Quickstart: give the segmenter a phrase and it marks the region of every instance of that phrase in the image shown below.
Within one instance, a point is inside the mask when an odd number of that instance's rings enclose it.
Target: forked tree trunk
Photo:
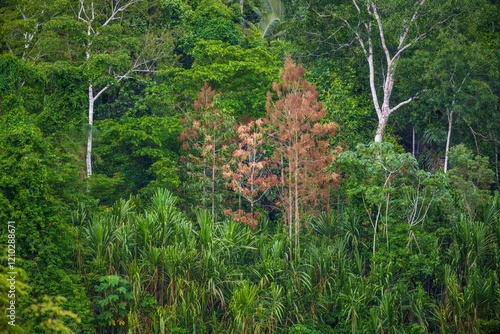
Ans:
[[[87,145],[86,160],[86,165],[87,177],[91,178],[92,174],[92,152],[93,130],[93,122],[94,110],[95,102],[101,94],[105,92],[110,86],[109,84],[102,88],[98,93],[94,95],[93,85],[90,82],[88,90],[88,101],[89,105],[88,110],[88,128],[89,126],[88,133]]]
[[[95,103],[99,96],[107,90],[111,84],[108,84],[104,87],[94,94],[94,88],[91,80],[88,89],[88,128],[87,148],[86,157],[86,167],[87,177],[91,177],[92,173],[92,152],[93,130],[93,120]],[[80,4],[78,10],[78,19],[87,25],[87,43],[85,60],[89,62],[93,53],[92,43],[93,35],[97,35],[94,22],[98,15],[96,15],[93,1],[86,5],[85,0],[79,0]],[[118,1],[111,1],[111,12],[104,23],[99,25],[103,28],[118,18],[119,14],[125,12],[128,8],[141,0],[129,0],[122,4]],[[125,78],[131,73],[136,71],[140,67],[149,61],[139,62],[139,58],[130,69],[123,75],[115,75],[115,79],[119,82]],[[141,72],[149,72],[149,70],[144,70]]]
[[[414,100],[417,96],[416,95],[398,104],[391,108],[391,97],[394,87],[395,71],[402,53],[411,46],[419,39],[425,35],[423,34],[418,36],[408,42],[407,40],[410,28],[412,24],[418,17],[419,9],[424,5],[426,0],[417,0],[414,4],[414,10],[412,16],[407,20],[402,21],[402,25],[403,29],[399,36],[399,44],[396,48],[392,48],[387,44],[382,19],[379,14],[375,1],[367,1],[365,5],[366,12],[375,22],[369,20],[361,20],[355,29],[345,18],[340,18],[355,33],[355,38],[361,47],[365,55],[369,69],[369,81],[373,104],[378,117],[378,126],[374,141],[377,142],[382,142],[388,119],[391,113]],[[375,76],[374,51],[374,41],[376,34],[376,30],[378,30],[378,37],[385,59],[386,72],[383,77],[383,95],[380,101],[377,91]],[[353,5],[362,18],[365,14],[357,0],[353,0]],[[374,29],[374,22],[378,29]],[[358,28],[362,28],[363,32],[359,31]]]

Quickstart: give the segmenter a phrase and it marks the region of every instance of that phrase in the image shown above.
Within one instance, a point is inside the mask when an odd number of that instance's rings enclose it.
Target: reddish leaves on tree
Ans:
[[[237,146],[232,155],[233,159],[231,164],[224,165],[224,169],[223,176],[230,180],[228,186],[236,192],[248,202],[250,206],[250,213],[246,213],[241,209],[235,212],[226,209],[226,214],[231,215],[236,221],[240,221],[251,226],[255,230],[260,214],[254,212],[254,206],[265,194],[271,187],[278,184],[278,180],[276,175],[271,173],[269,169],[270,160],[264,156],[264,151],[262,147],[264,139],[263,121],[260,119],[256,121],[252,121],[245,125],[240,125],[237,130],[239,141]]]
[[[334,159],[334,153],[339,153],[341,148],[330,149],[329,139],[334,133],[337,127],[335,123],[320,124],[327,111],[318,100],[318,93],[315,87],[308,82],[302,79],[305,71],[302,65],[295,65],[289,56],[285,62],[285,68],[280,72],[282,81],[273,83],[273,89],[278,98],[275,102],[270,91],[267,96],[267,118],[266,123],[273,129],[270,133],[271,143],[274,147],[273,162],[280,166],[281,193],[278,202],[285,215],[288,224],[295,224],[297,231],[302,214],[308,216],[313,214],[313,210],[320,204],[327,204],[325,199],[329,197],[329,187],[336,185],[339,180],[339,175],[328,172],[327,167]]]

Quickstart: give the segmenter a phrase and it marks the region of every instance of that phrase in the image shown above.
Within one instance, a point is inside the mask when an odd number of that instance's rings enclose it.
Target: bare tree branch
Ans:
[[[428,90],[423,90],[419,92],[412,97],[404,101],[399,103],[399,104],[389,110],[392,110],[390,111],[391,113],[395,111],[401,107],[408,104],[414,100],[418,98],[419,95],[423,92],[427,91]]]
[[[120,5],[120,0],[113,1],[113,0],[111,2],[111,6],[112,12],[110,16],[108,18],[102,25],[102,27],[106,26],[111,22],[116,19],[116,15],[121,12],[123,12],[129,7],[134,4],[142,0],[131,0],[127,2],[123,5]]]
[[[405,42],[407,36],[409,32],[410,26],[417,18],[418,16],[418,12],[420,8],[421,7],[425,4],[425,0],[421,0],[417,5],[417,7],[414,12],[411,19],[410,20],[409,24],[405,24],[406,27],[405,28],[404,32],[400,35],[399,42],[398,50],[402,48],[402,46]]]
[[[373,14],[376,20],[378,26],[380,38],[383,50],[386,57],[386,60],[389,67],[391,64],[391,59],[387,45],[385,39],[385,35],[381,19],[378,13],[377,8],[374,2],[372,0],[371,2],[371,7],[373,11]]]

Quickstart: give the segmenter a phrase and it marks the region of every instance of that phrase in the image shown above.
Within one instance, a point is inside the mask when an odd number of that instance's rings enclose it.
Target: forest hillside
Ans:
[[[500,333],[500,189],[499,166],[500,136],[500,2],[492,0],[2,0],[0,10],[0,333],[125,333],[129,334],[252,333],[315,334],[324,333]]]

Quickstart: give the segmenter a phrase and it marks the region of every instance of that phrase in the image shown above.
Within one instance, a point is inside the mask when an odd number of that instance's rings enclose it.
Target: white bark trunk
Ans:
[[[420,36],[416,38],[411,43],[406,41],[411,24],[417,19],[419,9],[425,4],[425,0],[419,0],[415,5],[415,9],[409,22],[402,21],[404,29],[399,38],[399,44],[392,56],[386,41],[384,29],[381,18],[378,12],[377,7],[374,1],[368,1],[366,8],[368,14],[374,18],[378,28],[379,37],[382,49],[385,56],[386,67],[386,71],[383,83],[383,94],[382,101],[379,101],[375,81],[375,73],[372,28],[372,23],[364,21],[362,25],[365,29],[366,36],[364,39],[359,32],[355,31],[356,38],[362,48],[369,66],[369,80],[371,93],[374,106],[378,119],[378,125],[375,137],[375,142],[382,142],[388,119],[391,113],[414,100],[415,96],[404,101],[391,108],[391,97],[394,86],[394,76],[398,62],[403,51],[410,47]],[[356,0],[352,0],[357,11],[361,14],[361,10]]]
[[[88,100],[89,105],[88,110],[88,137],[87,144],[86,161],[86,165],[87,177],[90,178],[92,174],[92,161],[91,157],[92,151],[92,143],[93,139],[92,137],[93,127],[93,123],[94,105],[95,99],[93,93],[93,88],[92,84],[89,84],[88,95]]]
[[[88,90],[88,101],[89,105],[88,110],[88,125],[89,129],[87,143],[86,163],[87,177],[91,177],[92,173],[92,157],[91,159],[92,152],[93,132],[93,128],[94,108],[95,102],[101,94],[105,92],[110,86],[109,84],[102,88],[98,93],[94,95],[93,86],[90,82]]]
[[[92,173],[92,143],[94,107],[96,101],[102,93],[104,93],[112,84],[107,85],[94,94],[94,87],[90,79],[88,91],[88,123],[89,129],[87,142],[86,165],[87,177],[91,177]],[[91,58],[93,52],[92,45],[92,36],[97,34],[94,28],[94,21],[96,17],[93,0],[89,5],[85,5],[85,0],[80,0],[80,4],[78,14],[78,19],[87,25],[87,38],[86,59],[87,63]],[[157,58],[146,60],[138,57],[130,69],[123,75],[114,74],[116,81],[120,82],[132,73],[139,72],[143,73],[152,71],[152,65],[156,62]],[[123,13],[131,6],[141,0],[129,0],[124,3],[117,1],[111,1],[111,11],[106,20],[100,27],[104,27],[108,25],[119,17],[118,13]]]
[[[444,170],[445,173],[447,173],[448,167],[448,154],[450,145],[452,129],[453,117],[453,108],[448,114],[448,128],[446,144],[445,151]]]
[[[381,143],[384,135],[388,119],[388,114],[387,116],[381,115],[379,118],[378,125],[375,138],[374,141],[378,143]]]

